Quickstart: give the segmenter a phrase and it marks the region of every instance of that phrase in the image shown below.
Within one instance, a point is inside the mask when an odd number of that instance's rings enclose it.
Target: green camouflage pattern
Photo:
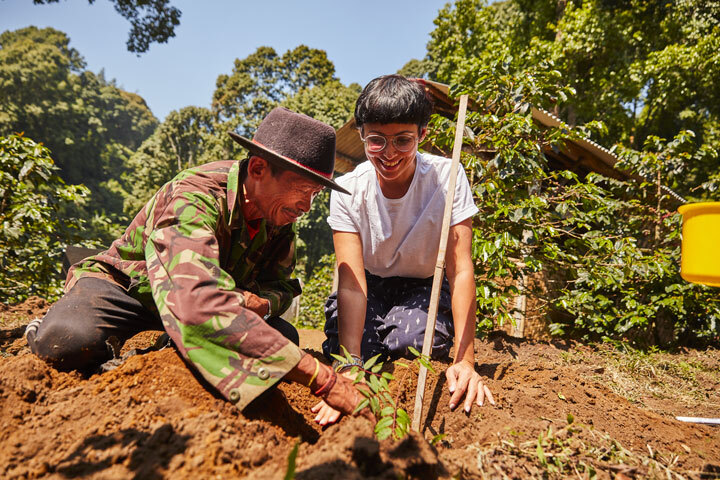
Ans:
[[[258,232],[251,238],[240,207],[242,200],[242,182],[246,174],[246,164],[235,161],[221,161],[207,164],[184,171],[160,189],[137,215],[122,236],[106,251],[76,264],[68,273],[66,292],[80,278],[89,276],[104,278],[118,284],[161,319],[165,328],[182,354],[222,395],[241,409],[282,377],[298,363],[302,354],[301,350],[244,305],[243,291],[249,291],[270,301],[270,314],[278,315],[285,311],[300,290],[298,281],[290,278],[295,265],[295,226],[274,227],[262,221]]]

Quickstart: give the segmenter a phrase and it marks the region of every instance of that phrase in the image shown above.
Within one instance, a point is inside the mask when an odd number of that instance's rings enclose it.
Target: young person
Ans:
[[[433,276],[438,250],[451,161],[445,158],[418,152],[418,145],[424,139],[432,108],[432,104],[422,84],[398,75],[388,75],[371,80],[358,98],[355,110],[355,120],[369,160],[337,180],[352,195],[331,195],[329,223],[332,228],[338,266],[339,288],[327,301],[324,350],[326,357],[339,352],[342,344],[354,358],[353,364],[338,366],[346,368],[380,354],[382,358],[409,357],[409,347],[422,349]],[[473,262],[471,256],[471,217],[479,211],[473,202],[468,180],[463,170],[459,168],[446,256],[446,277],[442,287],[432,354],[434,358],[447,357],[454,342],[455,348],[453,364],[446,371],[452,410],[463,402],[465,411],[469,412],[473,403],[481,406],[486,399],[494,404],[492,394],[480,375],[475,371],[474,346],[476,300]],[[340,414],[322,402],[314,407],[319,423],[334,422]]]

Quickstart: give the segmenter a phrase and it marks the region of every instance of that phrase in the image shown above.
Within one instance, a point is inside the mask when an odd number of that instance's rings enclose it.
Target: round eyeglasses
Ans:
[[[414,135],[404,133],[400,134],[387,136],[371,134],[361,138],[365,145],[367,150],[372,153],[381,153],[386,147],[388,142],[388,138],[390,138],[393,146],[398,152],[407,152],[414,148],[417,139]]]

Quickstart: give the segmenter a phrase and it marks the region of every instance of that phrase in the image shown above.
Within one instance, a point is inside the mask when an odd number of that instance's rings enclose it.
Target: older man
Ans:
[[[297,330],[279,317],[300,291],[297,281],[290,278],[295,259],[295,235],[292,223],[310,208],[313,197],[324,187],[346,192],[331,180],[334,166],[335,134],[332,128],[309,117],[277,107],[261,122],[252,141],[231,132],[232,138],[250,151],[249,159],[241,161],[219,161],[186,170],[160,189],[137,215],[122,236],[106,251],[73,266],[68,275],[65,294],[43,319],[30,324],[25,335],[33,353],[63,369],[91,369],[117,355],[118,346],[142,330],[165,330],[185,359],[228,400],[241,409],[283,377],[307,385],[317,395],[345,413],[351,413],[361,398],[351,383],[298,348]]]

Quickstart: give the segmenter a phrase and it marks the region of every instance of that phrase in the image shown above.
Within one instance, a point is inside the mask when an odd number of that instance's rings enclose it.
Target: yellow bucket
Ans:
[[[683,205],[677,210],[683,215],[682,242],[681,273],[682,278],[690,282],[714,286],[720,286],[720,202],[708,202]]]

